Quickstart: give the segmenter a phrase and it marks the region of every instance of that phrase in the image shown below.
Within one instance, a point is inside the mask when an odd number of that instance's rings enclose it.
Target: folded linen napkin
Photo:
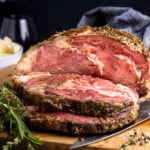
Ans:
[[[84,14],[83,15],[77,25],[77,27],[86,26],[84,25],[97,26],[102,26],[107,24],[108,25],[112,27],[126,31],[134,34],[141,38],[144,42],[147,48],[150,50],[150,17],[145,15],[140,12],[133,9],[134,8],[126,7],[98,7],[91,10],[90,10]]]

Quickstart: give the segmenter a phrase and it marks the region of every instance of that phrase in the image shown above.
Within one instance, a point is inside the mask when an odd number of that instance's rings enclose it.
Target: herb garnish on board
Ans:
[[[138,133],[135,129],[133,133],[129,135],[128,140],[127,142],[123,143],[119,149],[120,150],[125,150],[128,146],[135,145],[141,146],[142,145],[148,143],[150,143],[150,134],[149,133],[145,133],[143,132],[138,134]]]
[[[2,84],[4,85],[0,85],[0,131],[6,131],[14,137],[14,139],[15,140],[6,142],[6,143],[2,148],[3,150],[7,150],[11,149],[13,145],[16,145],[25,140],[28,142],[28,150],[34,150],[34,148],[38,145],[43,145],[41,144],[43,143],[33,136],[31,132],[26,125],[23,120],[23,116],[24,117],[29,115],[27,111],[20,100],[9,87],[7,84]]]

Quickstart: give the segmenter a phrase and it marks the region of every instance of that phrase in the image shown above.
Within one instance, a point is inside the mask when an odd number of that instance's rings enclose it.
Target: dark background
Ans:
[[[149,0],[0,0],[0,25],[1,27],[2,20],[5,15],[8,15],[14,13],[23,14],[27,14],[31,16],[34,20],[38,35],[38,41],[44,40],[57,31],[60,31],[75,27],[79,21],[82,15],[87,11],[96,7],[103,6],[114,6],[131,7],[142,12],[142,13],[147,15],[150,16],[150,4]],[[6,1],[6,3],[3,2]]]

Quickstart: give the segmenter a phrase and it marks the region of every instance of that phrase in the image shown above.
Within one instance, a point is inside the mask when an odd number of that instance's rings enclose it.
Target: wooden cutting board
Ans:
[[[150,134],[150,120],[149,120],[123,133],[113,137],[100,142],[95,143],[85,147],[79,148],[76,150],[118,150],[121,145],[125,142],[126,142],[129,136],[132,132],[136,130],[139,133],[146,132]],[[68,150],[70,145],[74,143],[78,138],[78,137],[73,136],[69,136],[65,135],[55,134],[40,132],[41,131],[37,132],[33,131],[32,134],[45,143],[38,149],[41,150]],[[127,147],[126,150],[150,150],[150,143],[149,143],[139,146],[138,145],[132,146]],[[0,133],[0,141],[4,141],[2,142],[4,143],[0,142],[0,144],[3,144],[5,143],[3,142],[7,140],[9,136],[5,133]],[[17,147],[18,149],[24,147],[24,143]]]
[[[116,150],[125,142],[126,142],[129,136],[134,130],[138,131],[138,133],[146,132],[150,134],[150,120],[147,121],[123,133],[108,139],[100,142],[95,143],[85,147],[79,148],[77,149],[80,150]],[[58,134],[54,134],[41,132],[34,132],[33,130],[33,135],[34,135],[38,138],[44,142],[43,146],[42,146],[36,149],[43,150],[65,150],[69,149],[69,146],[75,142],[79,137],[62,135]],[[0,70],[0,83],[1,83],[8,80],[9,76],[9,73],[13,71],[14,67],[15,66],[11,66]],[[150,150],[150,143],[149,143],[139,146],[138,145],[126,147],[128,148],[125,150]],[[2,146],[9,138],[9,136],[5,133],[0,133],[0,146]],[[24,142],[17,147],[15,147],[15,150],[17,149],[21,149],[21,150],[25,149]]]

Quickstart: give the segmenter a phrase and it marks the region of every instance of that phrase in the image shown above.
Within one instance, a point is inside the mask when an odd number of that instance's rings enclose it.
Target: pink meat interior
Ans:
[[[81,75],[75,74],[62,74],[60,75],[47,75],[43,76],[43,75],[36,77],[30,78],[26,83],[25,81],[24,86],[27,90],[34,91],[37,93],[42,89],[43,93],[41,94],[46,95],[53,94],[61,96],[68,99],[71,99],[79,101],[90,101],[94,100],[98,101],[102,101],[110,103],[114,102],[119,103],[129,101],[127,102],[132,102],[137,101],[138,97],[136,92],[127,87],[122,85],[114,84],[113,82],[99,78],[94,78],[90,76]]]
[[[120,83],[126,85],[132,86],[136,86],[137,81],[141,79],[148,70],[148,64],[145,57],[141,53],[118,41],[106,36],[96,35],[88,35],[84,36],[75,36],[77,37],[68,36],[65,40],[65,45],[58,41],[53,42],[40,48],[33,63],[33,67],[32,71],[37,71],[48,72],[56,74],[69,73],[74,73],[87,75],[98,76],[112,81],[115,83]]]

